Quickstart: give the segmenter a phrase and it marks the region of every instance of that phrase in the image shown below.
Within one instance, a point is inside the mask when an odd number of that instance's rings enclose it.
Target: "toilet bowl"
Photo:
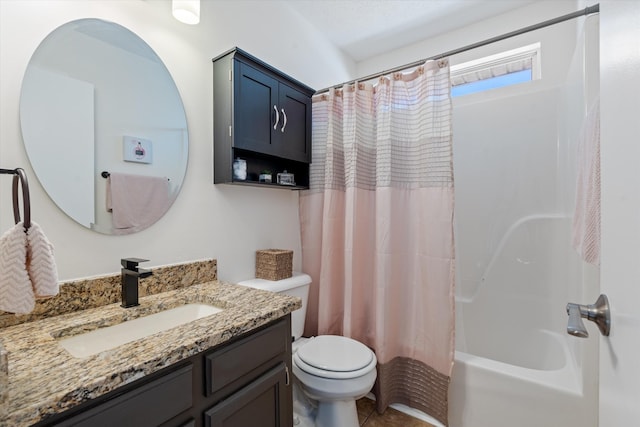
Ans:
[[[365,396],[372,388],[377,375],[376,368],[377,360],[375,354],[363,344],[351,338],[332,335],[322,335],[311,338],[301,338],[304,327],[309,286],[312,280],[307,274],[296,273],[290,278],[278,281],[270,281],[262,279],[252,279],[240,282],[239,285],[271,291],[302,298],[302,308],[292,313],[293,356],[292,361],[292,369],[295,379],[294,386],[294,406],[300,413],[294,414],[294,421],[301,425],[312,421],[316,427],[358,427],[356,400]],[[303,395],[298,392],[298,386]]]
[[[377,360],[373,352],[361,343],[352,339],[339,336],[326,335],[313,338],[299,348],[293,355],[293,372],[306,396],[317,402],[317,410],[315,420],[315,427],[330,427],[335,426],[358,427],[357,411],[355,403],[357,399],[364,397],[371,389],[377,376],[376,369]]]

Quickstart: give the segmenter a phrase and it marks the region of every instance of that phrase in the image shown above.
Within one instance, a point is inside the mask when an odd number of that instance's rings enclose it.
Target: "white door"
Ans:
[[[640,426],[640,63],[640,0],[601,0],[600,5],[601,110],[602,233],[601,291],[608,295],[611,307],[612,325],[610,338],[600,337],[600,427],[629,427]]]

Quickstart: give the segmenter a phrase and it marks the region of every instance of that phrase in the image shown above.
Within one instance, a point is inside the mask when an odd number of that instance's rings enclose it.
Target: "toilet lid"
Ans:
[[[310,340],[297,351],[297,357],[309,366],[326,371],[339,372],[350,372],[359,370],[368,366],[372,361],[375,356],[371,350],[363,344],[350,338],[340,336],[326,335],[318,336]]]

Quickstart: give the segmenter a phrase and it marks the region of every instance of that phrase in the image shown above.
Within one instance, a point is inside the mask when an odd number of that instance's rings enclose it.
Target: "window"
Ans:
[[[456,65],[451,67],[451,75],[452,97],[460,96],[538,79],[540,78],[540,43],[530,45]]]

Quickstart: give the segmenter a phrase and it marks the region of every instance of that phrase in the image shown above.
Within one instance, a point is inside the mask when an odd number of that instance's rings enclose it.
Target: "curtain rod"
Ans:
[[[319,90],[315,94],[320,94],[328,91],[332,88],[337,88],[354,83],[358,81],[365,81],[418,66],[429,60],[437,60],[467,51],[513,37],[572,19],[597,13],[599,13],[599,4],[595,4],[578,11],[567,14],[513,31],[478,42],[471,44],[414,62],[363,77]]]

